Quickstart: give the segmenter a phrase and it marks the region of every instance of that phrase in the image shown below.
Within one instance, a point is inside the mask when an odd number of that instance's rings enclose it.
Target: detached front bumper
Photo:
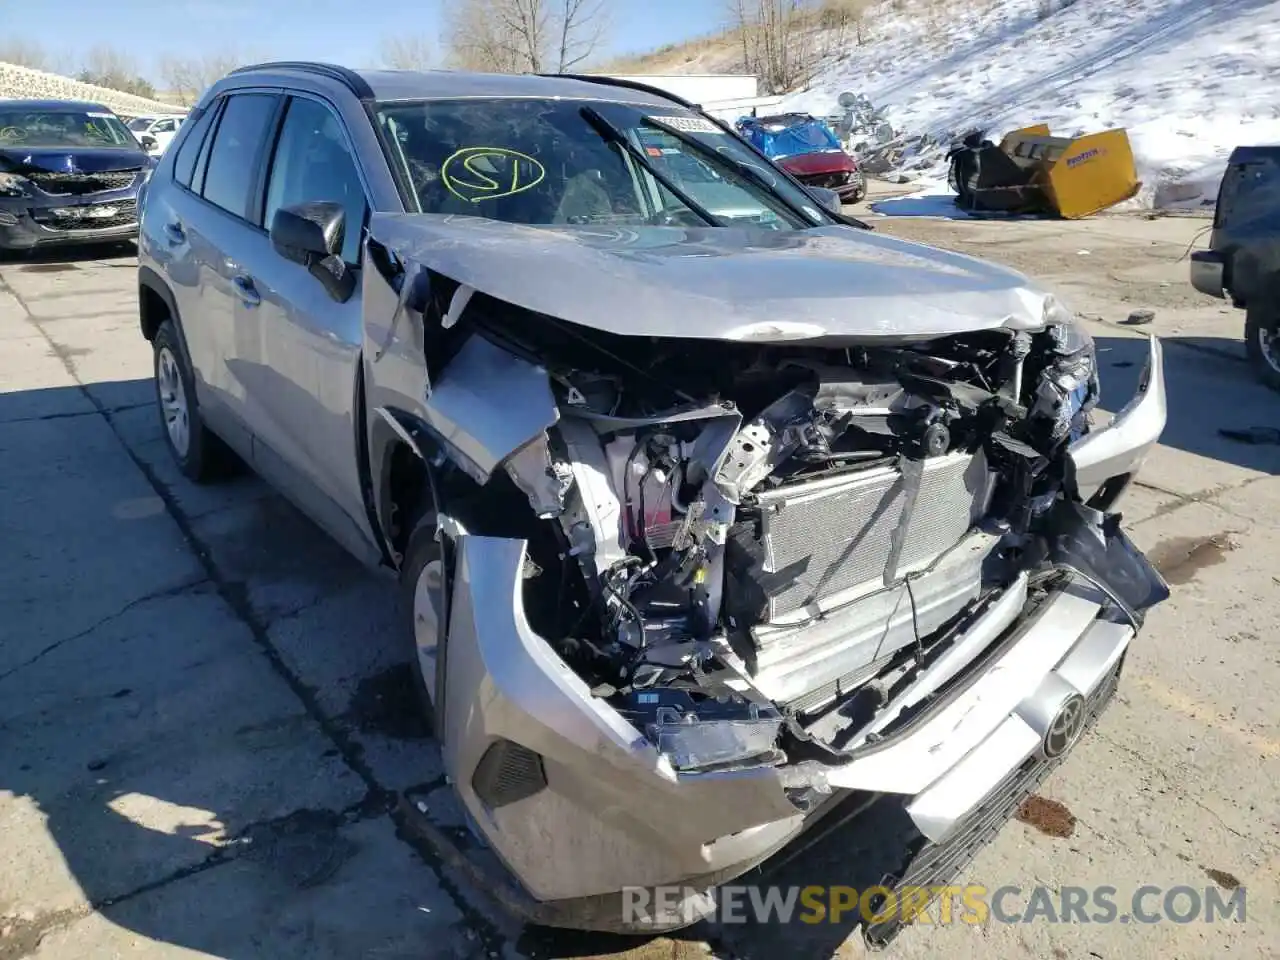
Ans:
[[[21,250],[54,245],[87,244],[131,239],[138,234],[138,214],[137,193],[135,189],[80,196],[0,198],[0,249]]]
[[[1107,700],[1144,610],[1168,596],[1164,582],[1120,531],[1083,505],[1065,505],[1047,550],[1059,577],[1035,583],[1024,573],[969,614],[952,644],[857,737],[839,765],[751,769],[695,774],[678,773],[645,737],[584,683],[530,627],[523,608],[525,542],[461,534],[455,541],[457,562],[447,643],[432,668],[444,671],[444,703],[436,716],[447,772],[473,823],[528,898],[528,915],[542,923],[623,932],[656,932],[696,921],[688,902],[666,905],[666,913],[626,914],[623,890],[676,886],[695,895],[739,876],[797,837],[842,801],[857,794],[898,794],[928,849],[952,851],[938,861],[958,870],[954,851],[996,830],[1036,779],[1065,757]],[[1150,367],[1139,396],[1113,421],[1073,447],[1078,475],[1102,490],[1111,476],[1132,476],[1163,427],[1165,398],[1159,344],[1152,339]],[[826,803],[812,804],[814,789],[830,791]]]

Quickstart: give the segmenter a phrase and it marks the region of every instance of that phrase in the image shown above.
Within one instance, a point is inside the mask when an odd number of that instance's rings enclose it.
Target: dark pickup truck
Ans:
[[[1191,284],[1202,293],[1231,300],[1234,305],[1246,309],[1245,337],[1248,356],[1264,382],[1280,392],[1280,145],[1239,147],[1232,154],[1219,193],[1209,250],[1193,252],[1191,263]]]

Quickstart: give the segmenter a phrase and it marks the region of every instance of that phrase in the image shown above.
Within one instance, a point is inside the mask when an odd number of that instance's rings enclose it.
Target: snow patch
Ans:
[[[823,62],[806,90],[790,95],[779,107],[825,115],[834,111],[837,96],[846,89],[867,95],[909,141],[899,169],[930,181],[929,192],[876,205],[901,210],[945,194],[946,149],[970,130],[983,129],[997,143],[1006,131],[1039,122],[1048,123],[1054,135],[1075,136],[1121,126],[1128,130],[1143,188],[1136,202],[1149,207],[1212,207],[1229,152],[1237,145],[1280,142],[1280,0],[1055,0],[1051,14],[1042,15],[1043,0],[970,0],[970,4],[894,0],[872,8],[869,41],[860,47],[850,42]]]

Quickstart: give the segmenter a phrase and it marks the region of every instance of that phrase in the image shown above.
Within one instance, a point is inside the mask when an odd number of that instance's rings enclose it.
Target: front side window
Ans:
[[[232,94],[228,99],[215,133],[204,174],[202,194],[206,200],[241,218],[250,219],[258,157],[277,106],[277,97],[272,94]]]
[[[0,148],[21,147],[40,148],[85,147],[138,149],[138,142],[116,115],[107,111],[6,109],[0,100]]]
[[[283,207],[305,202],[326,201],[340,203],[345,211],[345,229],[342,256],[348,264],[358,264],[361,236],[367,204],[365,195],[345,132],[334,114],[319,102],[299,97],[290,102],[275,151],[269,178],[263,224],[269,229],[275,212]]]
[[[447,100],[380,105],[376,117],[424,212],[468,215],[535,225],[588,224],[712,226],[747,226],[786,230],[831,223],[808,195],[787,180],[732,133],[677,105],[647,106],[614,103],[524,98]],[[615,132],[625,139],[626,146],[616,142]]]

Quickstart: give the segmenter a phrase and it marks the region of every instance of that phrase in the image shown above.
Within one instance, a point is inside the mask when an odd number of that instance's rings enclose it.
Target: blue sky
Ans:
[[[130,52],[147,78],[159,82],[157,64],[164,55],[185,56],[211,49],[236,48],[275,58],[303,58],[323,60],[357,66],[376,64],[380,39],[397,31],[438,36],[443,0],[384,2],[364,0],[89,0],[0,0],[0,35],[38,43],[46,52],[74,65],[93,44],[106,44]],[[724,0],[608,0],[614,10],[609,52],[641,51],[715,30],[726,20]]]

